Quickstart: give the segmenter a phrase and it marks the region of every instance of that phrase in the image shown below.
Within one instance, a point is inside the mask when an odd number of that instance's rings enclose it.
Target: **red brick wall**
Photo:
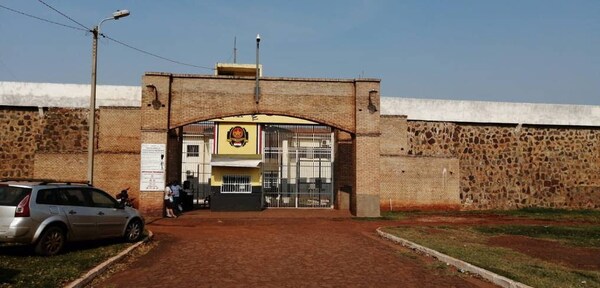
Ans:
[[[457,210],[461,208],[459,183],[460,177],[459,161],[455,158],[427,157],[417,156],[382,156],[381,165],[381,186],[380,203],[382,211],[413,210]]]
[[[192,75],[177,75],[150,73],[143,77],[144,88],[142,103],[143,108],[142,123],[148,129],[162,129],[173,128],[198,121],[228,116],[254,114],[258,113],[284,115],[311,120],[347,131],[354,132],[355,128],[355,105],[356,81],[350,80],[271,78],[261,78],[260,84],[261,90],[261,98],[259,104],[255,103],[254,89],[255,79],[251,77],[233,77]],[[156,90],[160,102],[167,107],[170,105],[171,109],[153,109],[152,103],[156,98]],[[365,87],[379,89],[379,80],[365,80],[360,83],[369,83]],[[380,98],[374,96],[373,101],[377,101],[377,106]],[[368,100],[361,100],[366,107]],[[172,119],[168,123],[160,119]]]

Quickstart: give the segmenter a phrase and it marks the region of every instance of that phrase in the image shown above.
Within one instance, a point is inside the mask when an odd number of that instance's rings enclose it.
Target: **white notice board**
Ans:
[[[143,143],[141,146],[140,191],[162,191],[165,186],[165,162],[166,164],[165,154],[166,144],[151,144]]]

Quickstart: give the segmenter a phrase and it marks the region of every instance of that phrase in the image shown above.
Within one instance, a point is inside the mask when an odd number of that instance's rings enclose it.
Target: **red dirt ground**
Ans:
[[[94,283],[94,287],[322,287],[496,287],[489,283],[473,277],[455,272],[436,261],[379,238],[375,233],[376,227],[400,224],[394,221],[360,221],[351,219],[347,212],[332,210],[277,210],[273,209],[260,212],[238,213],[213,213],[205,211],[192,211],[176,219],[161,219],[148,224],[148,229],[154,232],[157,246],[146,254],[138,257],[122,271],[115,272],[102,280]]]
[[[376,236],[375,229],[384,226],[488,225],[501,224],[547,224],[548,221],[518,219],[495,215],[439,216],[420,216],[398,221],[364,221],[352,219],[348,212],[336,210],[283,210],[271,209],[260,212],[211,212],[204,210],[189,212],[176,219],[159,219],[149,224],[148,229],[154,232],[157,246],[145,255],[133,259],[126,269],[112,274],[94,283],[94,287],[336,287],[496,287],[490,283],[467,275],[455,273],[453,268],[438,269],[445,266],[432,258],[420,255]],[[551,261],[560,262],[582,269],[599,269],[600,254],[598,249],[587,249],[563,246],[555,242],[518,236],[502,236],[493,238],[489,244],[510,248],[529,255]]]

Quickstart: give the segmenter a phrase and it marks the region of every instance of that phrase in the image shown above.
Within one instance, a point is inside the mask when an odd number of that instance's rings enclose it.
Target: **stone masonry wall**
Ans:
[[[0,106],[0,178],[24,178],[33,176],[33,164],[37,146],[37,141],[40,136],[41,122],[40,113],[37,108],[26,107],[20,108]]]
[[[59,181],[86,182],[87,172],[88,118],[88,113],[87,109],[75,108],[46,108],[41,122],[40,120],[40,135],[38,135],[37,148],[33,165],[33,174],[29,176],[36,179],[51,179]]]
[[[81,161],[82,157],[87,150],[87,111],[83,109],[58,108],[10,107],[6,106],[0,109],[0,134],[2,140],[0,154],[0,178],[31,178],[44,179],[49,178],[73,181],[84,181],[86,161]],[[72,159],[66,162],[60,161],[68,158]],[[63,167],[67,162],[69,167]],[[74,172],[84,171],[83,174]],[[60,171],[65,171],[62,175]]]
[[[38,148],[38,153],[82,153],[87,151],[88,136],[88,113],[87,109],[57,108],[48,108],[43,117],[42,128],[42,134],[39,140]]]
[[[49,179],[60,181],[87,182],[87,150],[88,140],[87,109],[57,108],[17,107],[0,106],[0,178]],[[102,147],[96,147],[94,173],[94,185],[114,195],[122,189],[130,187],[130,196],[139,199],[140,132],[140,108],[120,108],[102,107],[97,113],[97,122],[96,136]]]
[[[487,125],[439,122],[409,121],[408,130],[408,155],[443,157],[457,157],[460,162],[460,200],[464,209],[508,209],[526,207],[581,208],[600,209],[600,129],[596,128],[505,125]]]

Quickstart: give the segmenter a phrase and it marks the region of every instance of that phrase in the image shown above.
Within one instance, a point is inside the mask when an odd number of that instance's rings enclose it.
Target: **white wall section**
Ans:
[[[478,101],[440,100],[390,97],[381,97],[381,115],[406,115],[408,120],[486,123],[523,124],[546,125],[591,126],[600,126],[600,106],[590,105],[535,104],[531,103],[490,102]]]
[[[495,102],[448,100],[420,99],[390,97],[381,97],[381,115],[406,115],[409,120],[486,123],[548,125],[583,126],[600,126],[600,106],[594,105],[572,105]],[[0,105],[11,106],[62,107],[87,108],[89,104],[90,90],[90,85],[74,84],[39,83],[17,82],[0,82]],[[127,86],[97,85],[97,106],[126,106],[141,107],[141,86]]]
[[[0,82],[0,105],[13,106],[56,107],[86,108],[89,107],[91,91],[90,85],[82,84],[33,83],[21,82]],[[141,107],[141,87],[137,86],[127,86],[97,85],[96,94],[96,106],[128,106]]]

